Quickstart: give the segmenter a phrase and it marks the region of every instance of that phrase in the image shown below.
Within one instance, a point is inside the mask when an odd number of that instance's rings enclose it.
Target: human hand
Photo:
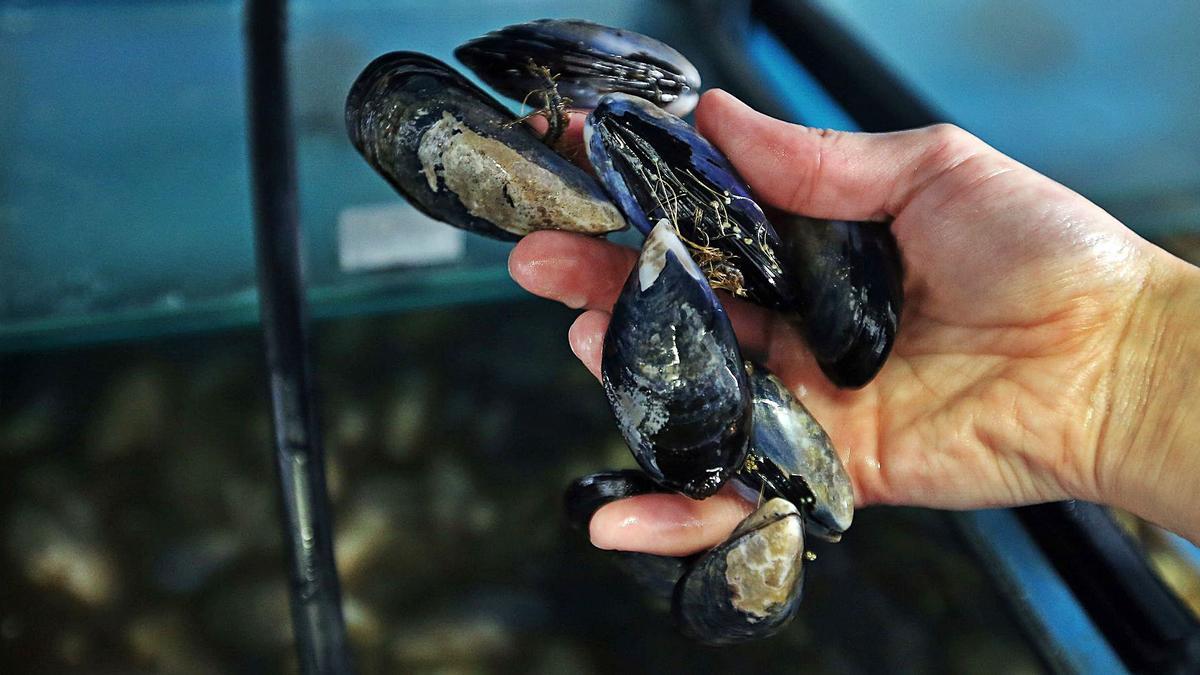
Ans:
[[[779,315],[724,297],[745,354],[764,360],[826,427],[852,478],[858,506],[881,503],[962,509],[1076,498],[1117,504],[1196,539],[1200,530],[1191,485],[1200,468],[1200,452],[1179,440],[1196,439],[1196,427],[1169,411],[1196,394],[1194,385],[1180,384],[1160,355],[1164,342],[1185,358],[1200,358],[1200,349],[1171,303],[1187,296],[1192,312],[1200,311],[1198,272],[1146,242],[1089,201],[949,125],[888,134],[829,132],[790,125],[756,113],[724,91],[704,95],[695,116],[698,129],[727,155],[762,201],[782,210],[820,218],[873,221],[889,217],[905,263],[905,312],[891,359],[872,383],[858,391],[837,390],[824,378],[791,325]],[[570,343],[577,356],[597,376],[608,314],[637,253],[604,241],[560,232],[536,232],[521,241],[510,256],[510,273],[527,291],[586,310],[570,329]],[[728,490],[700,503],[679,495],[645,495],[605,505],[591,521],[592,541],[600,547],[678,555],[709,548],[723,540],[751,507]],[[1175,400],[1158,395],[1165,381]]]

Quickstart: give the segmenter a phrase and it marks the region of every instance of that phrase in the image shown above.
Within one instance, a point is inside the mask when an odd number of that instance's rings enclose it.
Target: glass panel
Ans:
[[[256,320],[240,2],[115,3],[28,3],[0,8],[0,157],[0,351],[249,324]],[[449,61],[455,45],[499,26],[545,16],[576,16],[653,33],[688,53],[711,84],[719,84],[711,57],[715,47],[691,34],[682,6],[606,0],[525,0],[518,2],[433,0],[342,3],[314,0],[291,3],[291,79],[299,155],[300,211],[305,230],[311,296],[317,317],[512,297],[519,291],[506,275],[507,244],[471,235],[424,264],[346,271],[339,262],[338,220],[366,206],[395,219],[420,219],[354,152],[343,129],[344,96],[355,75],[375,56],[396,49],[422,50]]]
[[[1200,231],[1200,116],[1196,115],[1196,102],[1200,100],[1200,42],[1195,39],[1193,26],[1200,25],[1200,4],[1186,0],[1124,5],[1099,5],[1085,0],[996,2],[989,0],[955,0],[884,2],[869,0],[821,0],[819,4],[852,30],[923,98],[999,149],[1084,194],[1147,237],[1162,239],[1192,235],[1184,253],[1197,261],[1194,234]]]

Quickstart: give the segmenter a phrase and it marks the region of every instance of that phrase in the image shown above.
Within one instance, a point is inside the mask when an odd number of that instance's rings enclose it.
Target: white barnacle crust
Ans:
[[[481,135],[456,118],[448,111],[444,111],[441,118],[429,127],[420,138],[416,153],[431,191],[437,192],[443,187],[456,195],[469,214],[490,222],[506,231],[519,235],[542,229],[560,229],[593,234],[612,232],[625,228],[624,218],[613,204],[579,190],[548,169],[530,160],[499,140]]]
[[[635,386],[622,386],[614,389],[613,409],[618,416],[618,423],[626,427],[638,429],[641,434],[647,437],[652,437],[668,424],[670,412],[661,398],[650,395]]]
[[[751,623],[766,619],[792,599],[803,563],[804,541],[801,517],[795,506],[786,500],[777,498],[767,502],[742,522],[732,536],[739,538],[726,554],[726,581],[730,594],[731,605],[746,615]]]
[[[638,263],[639,287],[642,292],[651,287],[658,278],[666,264],[666,256],[669,251],[687,273],[697,280],[704,281],[704,275],[692,258],[687,249],[668,220],[664,218],[660,220],[646,238]]]

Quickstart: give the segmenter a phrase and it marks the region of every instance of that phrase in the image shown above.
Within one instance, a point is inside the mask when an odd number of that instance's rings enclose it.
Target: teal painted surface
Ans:
[[[1077,601],[1065,583],[1021,526],[1012,512],[1006,509],[991,509],[962,513],[960,518],[972,534],[972,539],[983,555],[994,564],[992,572],[1007,582],[1016,598],[1027,610],[1025,618],[1055,652],[1061,665],[1076,673],[1128,673],[1127,669]]]
[[[1192,0],[1100,4],[1086,0],[931,0],[895,2],[890,0],[819,0],[819,4],[848,27],[926,99],[960,124],[1002,151],[1086,195],[1148,238],[1200,230],[1200,43],[1195,34],[1200,22],[1200,4]]]
[[[776,93],[779,101],[786,109],[790,120],[815,127],[845,130],[854,130],[858,128],[853,120],[821,86],[817,80],[805,70],[782,43],[762,23],[754,23],[748,28],[746,45],[751,59],[763,78]]]
[[[0,7],[0,241],[0,351],[251,324],[256,316],[245,134],[240,2],[5,4]],[[1001,149],[1084,193],[1148,236],[1200,230],[1200,76],[1200,44],[1189,27],[1200,24],[1200,5],[1176,0],[1131,11],[1108,9],[1081,2],[883,2],[879,0],[826,0],[826,6],[855,29],[912,84],[955,119]],[[337,269],[335,226],[338,212],[351,205],[396,203],[400,199],[353,153],[342,130],[341,97],[360,67],[382,51],[414,48],[449,60],[453,45],[497,26],[542,16],[576,16],[642,30],[673,43],[697,62],[709,85],[738,86],[715,78],[714,36],[699,34],[682,3],[591,0],[324,2],[293,2],[291,49],[301,194],[310,287],[316,316],[391,310],[518,296],[504,269],[509,245],[470,236],[460,264],[349,275]],[[762,71],[796,103],[801,119],[822,126],[848,126],[813,84],[788,78],[787,65]],[[756,36],[749,49],[775,53],[774,64],[791,57]]]

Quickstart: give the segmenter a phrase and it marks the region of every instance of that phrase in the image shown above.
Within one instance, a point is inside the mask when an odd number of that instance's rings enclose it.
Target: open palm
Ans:
[[[827,132],[791,125],[760,115],[723,92],[709,92],[697,112],[698,129],[726,153],[761,199],[777,208],[814,217],[859,220],[890,218],[904,260],[906,303],[894,352],[876,379],[861,390],[837,390],[822,375],[794,329],[782,316],[726,299],[745,354],[765,360],[823,424],[846,463],[859,504],[888,503],[964,508],[1100,495],[1106,478],[1095,448],[1101,446],[1113,358],[1150,265],[1145,242],[1087,200],[1001,154],[957,128],[945,126],[881,135]],[[572,327],[570,339],[577,356],[596,374],[610,309],[637,253],[602,241],[556,231],[530,234],[515,248],[509,265],[515,279],[533,293],[587,310]],[[674,495],[649,495],[607,505],[593,520],[593,541],[603,547],[680,554],[720,542],[749,508],[727,491],[701,503]]]

